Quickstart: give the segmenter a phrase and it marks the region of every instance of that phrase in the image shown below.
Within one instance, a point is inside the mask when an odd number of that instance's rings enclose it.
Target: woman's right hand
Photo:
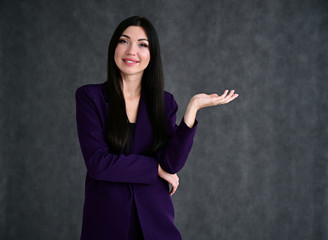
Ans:
[[[172,196],[175,192],[177,189],[179,185],[179,178],[177,174],[172,174],[168,173],[162,169],[160,165],[158,165],[158,175],[165,180],[170,184],[171,184],[172,188],[170,191],[170,196]]]

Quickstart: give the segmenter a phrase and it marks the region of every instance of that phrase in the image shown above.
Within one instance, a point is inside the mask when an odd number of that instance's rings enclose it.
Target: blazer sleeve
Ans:
[[[76,118],[78,137],[82,153],[89,176],[95,179],[100,180],[116,182],[139,183],[148,184],[152,183],[158,176],[158,163],[156,158],[147,156],[132,154],[128,155],[120,154],[110,154],[108,144],[105,139],[105,130],[102,125],[99,115],[96,108],[95,102],[88,93],[87,89],[80,87],[75,91],[76,109]]]
[[[167,119],[167,123],[169,138],[166,147],[161,151],[157,155],[157,159],[162,168],[167,172],[172,174],[176,173],[181,170],[185,163],[187,159],[192,146],[198,123],[196,119],[193,127],[191,128],[186,125],[183,117],[179,125],[176,125],[176,115],[178,108],[178,106],[173,96],[174,95],[169,94],[169,98],[168,102],[169,106],[169,115]]]

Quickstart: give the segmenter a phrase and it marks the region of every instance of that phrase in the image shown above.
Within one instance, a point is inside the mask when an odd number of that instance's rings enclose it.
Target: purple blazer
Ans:
[[[166,172],[177,173],[184,165],[191,149],[197,126],[197,120],[193,128],[189,128],[182,119],[180,125],[176,126],[176,114],[178,106],[172,94],[165,92],[164,96],[166,119],[168,130],[170,137],[165,149],[157,153],[156,157],[151,157],[144,154],[151,145],[153,140],[153,134],[151,125],[147,112],[145,100],[142,94],[140,99],[134,137],[134,141],[132,153],[128,155],[120,154],[112,154],[105,139],[108,114],[108,97],[104,82],[100,84],[90,84],[79,87],[75,92],[76,104],[76,116],[78,136],[83,156],[87,170],[85,182],[85,196],[83,212],[81,239],[86,240],[127,240],[128,228],[134,200],[143,234],[145,240],[177,240],[182,238],[174,223],[174,210],[169,191],[169,186],[167,182],[158,176],[158,162]]]

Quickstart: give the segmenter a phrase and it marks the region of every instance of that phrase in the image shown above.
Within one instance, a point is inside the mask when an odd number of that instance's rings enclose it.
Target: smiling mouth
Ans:
[[[124,62],[132,64],[134,63],[138,63],[139,61],[132,60],[128,59],[123,59]]]

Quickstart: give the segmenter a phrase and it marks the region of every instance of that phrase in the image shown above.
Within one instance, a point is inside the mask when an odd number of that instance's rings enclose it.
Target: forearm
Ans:
[[[169,139],[166,146],[162,151],[157,154],[158,161],[163,169],[167,172],[172,174],[177,172],[184,166],[193,143],[194,136],[196,132],[197,128],[197,120],[194,121],[192,129],[185,122],[183,118],[179,125],[176,129],[173,134]]]
[[[184,116],[184,121],[189,128],[193,128],[195,122],[198,109],[192,101],[190,101],[186,109]]]
[[[139,183],[146,184],[150,184],[155,181],[158,174],[158,164],[155,158],[150,157],[142,155],[132,154],[128,155],[120,154],[111,154],[106,150],[100,150],[90,155],[87,148],[82,146],[82,151],[84,158],[86,167],[88,172],[91,177],[98,180],[116,182]]]

